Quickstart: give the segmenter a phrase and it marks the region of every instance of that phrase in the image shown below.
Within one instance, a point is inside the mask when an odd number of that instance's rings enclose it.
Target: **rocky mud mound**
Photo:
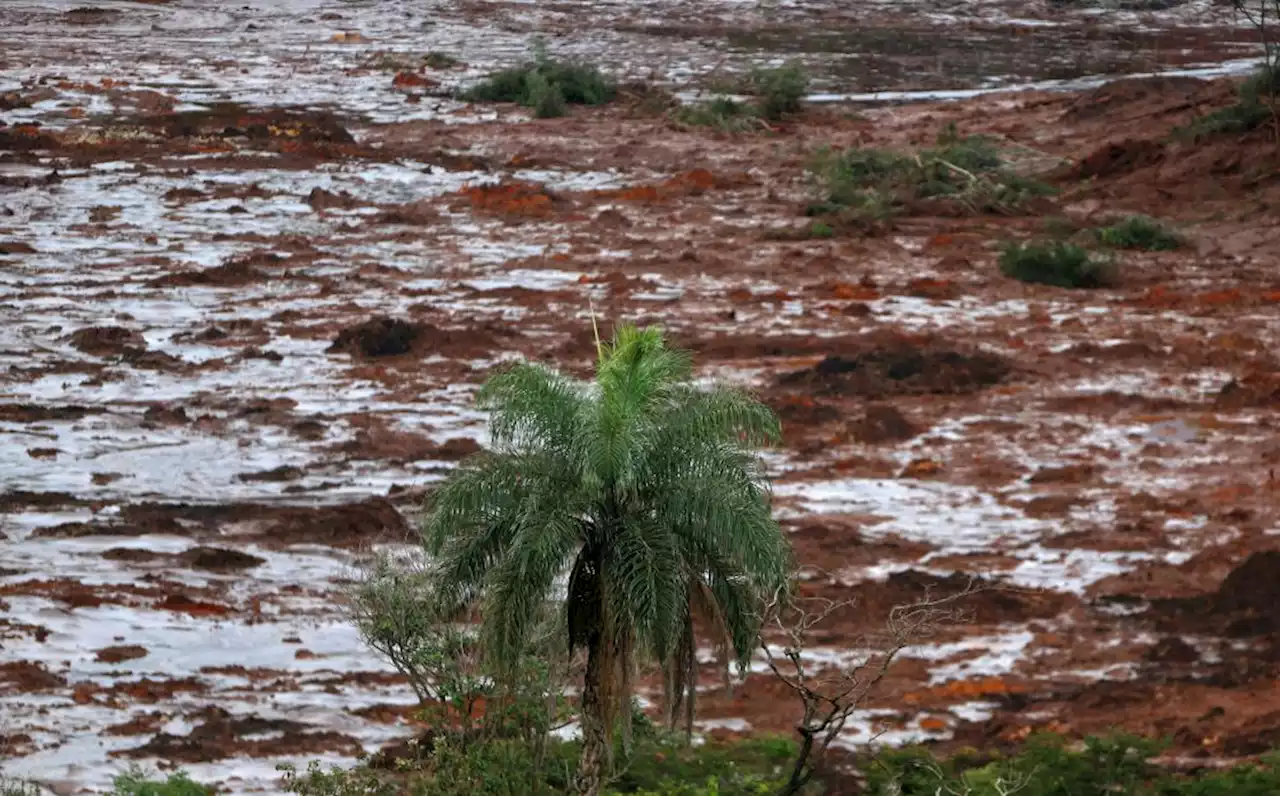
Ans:
[[[480,358],[492,352],[498,344],[495,333],[476,329],[461,330],[443,329],[432,324],[387,317],[377,317],[341,331],[326,351],[333,353],[344,353],[354,357],[373,359],[408,356],[419,357],[443,354],[451,357]]]
[[[782,375],[776,381],[776,387],[792,390],[801,389],[819,396],[853,396],[875,399],[901,395],[970,393],[1001,383],[1013,373],[1011,363],[1000,355],[980,351],[964,352],[938,341],[914,341],[906,339],[871,340],[857,349],[828,355],[814,366]]]

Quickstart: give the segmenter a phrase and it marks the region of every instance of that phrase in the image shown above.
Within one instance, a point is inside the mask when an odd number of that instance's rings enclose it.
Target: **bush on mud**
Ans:
[[[688,127],[705,127],[728,133],[735,133],[751,131],[760,128],[759,117],[755,109],[751,106],[728,97],[716,97],[706,102],[680,106],[672,111],[671,119],[677,126]]]
[[[1055,189],[1043,182],[1011,172],[995,141],[980,135],[960,136],[951,124],[938,137],[936,146],[909,154],[873,149],[819,150],[808,170],[822,193],[821,200],[809,206],[809,215],[835,214],[845,220],[880,221],[904,211],[912,204],[923,201],[940,201],[968,214],[1013,214],[1021,211],[1031,198],[1053,194]]]
[[[135,766],[114,778],[111,796],[209,796],[214,790],[190,779],[185,773],[181,771],[171,774],[165,780],[153,779],[143,769]]]
[[[498,71],[463,93],[463,98],[471,101],[516,103],[533,109],[539,118],[550,118],[564,115],[568,104],[589,105],[601,105],[612,101],[616,95],[616,85],[593,66],[581,63],[554,59],[547,52],[544,45],[537,44],[533,60],[519,67]]]
[[[756,105],[759,114],[766,120],[777,121],[788,115],[793,114],[801,110],[809,82],[808,74],[796,64],[788,64],[781,67],[758,69],[753,72],[751,78],[752,88],[759,98]]]
[[[1265,66],[1246,79],[1240,86],[1237,102],[1227,107],[1200,117],[1187,126],[1174,129],[1174,137],[1195,139],[1215,135],[1248,133],[1276,119],[1275,103],[1280,92],[1280,66]]]
[[[1000,270],[1005,275],[1023,282],[1070,288],[1099,288],[1115,284],[1116,276],[1112,263],[1094,259],[1087,250],[1080,246],[1062,241],[1037,241],[1024,243],[1017,242],[1006,244],[999,257]]]
[[[809,82],[808,75],[798,66],[790,64],[780,67],[754,70],[742,89],[756,96],[755,102],[748,103],[740,102],[728,96],[717,96],[708,101],[681,106],[672,112],[670,119],[680,127],[707,127],[730,133],[745,132],[768,127],[767,122],[778,121],[801,110]]]
[[[1149,217],[1139,215],[1128,217],[1113,225],[1101,228],[1097,231],[1099,241],[1107,246],[1123,249],[1136,249],[1150,251],[1168,251],[1177,249],[1184,245],[1185,241],[1180,235],[1166,225]]]

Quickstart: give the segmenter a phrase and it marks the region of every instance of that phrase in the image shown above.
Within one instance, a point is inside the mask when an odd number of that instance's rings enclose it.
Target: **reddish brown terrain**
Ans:
[[[860,602],[835,616],[809,653],[814,661],[843,661],[895,604],[981,582],[967,621],[907,653],[844,739],[1004,745],[1042,728],[1079,736],[1115,727],[1173,738],[1173,758],[1216,761],[1255,755],[1280,743],[1280,528],[1275,470],[1280,454],[1280,155],[1272,131],[1174,142],[1170,130],[1233,100],[1235,60],[1251,55],[1252,34],[1206,3],[1153,12],[1007,0],[936,7],[849,4],[368,2],[277,0],[242,3],[17,1],[0,4],[0,771],[38,779],[60,794],[101,787],[131,762],[176,766],[236,792],[274,792],[277,762],[347,761],[411,733],[409,688],[347,626],[339,594],[369,549],[410,544],[421,495],[485,439],[472,391],[504,359],[525,356],[585,375],[592,359],[590,316],[663,324],[709,377],[752,385],[783,417],[786,444],[770,455],[779,515],[791,534],[809,593]],[[917,207],[882,230],[808,239],[806,162],[821,145],[917,149],[947,125],[997,138],[1017,170],[1050,180],[1061,192],[1020,216],[976,216]],[[885,91],[1022,87],[948,102],[813,102],[800,116],[747,135],[676,129],[664,114],[664,92],[703,89],[758,62],[800,58],[827,99]],[[1177,224],[1191,245],[1173,253],[1122,253],[1118,286],[1074,292],[1004,278],[995,263],[999,242],[1037,233],[1051,217],[1089,226],[1135,211]],[[448,98],[450,88],[522,57],[537,31],[557,54],[587,57],[631,85],[615,105],[542,121],[513,106],[470,106]],[[708,677],[700,715],[703,732],[789,731],[797,705],[760,665],[728,696]],[[1106,76],[1190,68],[1191,75],[1106,82]],[[443,70],[418,66],[429,50],[462,60]]]

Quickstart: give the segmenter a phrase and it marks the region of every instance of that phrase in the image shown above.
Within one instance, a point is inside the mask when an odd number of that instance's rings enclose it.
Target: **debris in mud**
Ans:
[[[1252,371],[1238,379],[1233,379],[1222,387],[1215,399],[1215,407],[1222,409],[1234,409],[1280,405],[1280,372]]]
[[[806,388],[819,395],[844,395],[874,398],[910,394],[957,394],[977,391],[1004,381],[1011,373],[1011,364],[1001,356],[986,352],[964,353],[938,341],[915,342],[906,338],[867,342],[861,351],[828,355],[815,366],[783,375],[776,380],[777,386],[785,388]]]
[[[250,569],[266,563],[265,559],[245,552],[215,547],[199,546],[178,554],[178,559],[193,569],[223,572]]]
[[[0,694],[21,694],[53,690],[65,687],[67,683],[65,678],[50,672],[39,664],[26,661],[15,661],[0,664]]]
[[[1193,77],[1171,76],[1158,76],[1146,78],[1125,78],[1108,82],[1076,98],[1062,115],[1062,121],[1070,123],[1093,120],[1119,113],[1130,119],[1137,112],[1155,115],[1172,107],[1185,109],[1194,95],[1209,85],[1207,81]]]
[[[285,465],[270,470],[252,473],[247,473],[237,476],[238,480],[245,483],[282,482],[296,480],[303,477],[305,473],[301,468]]]
[[[31,245],[24,242],[11,240],[9,241],[0,241],[0,256],[24,254],[35,254],[36,250]]]
[[[162,731],[142,746],[111,752],[115,756],[142,758],[158,758],[175,763],[196,764],[241,757],[314,756],[330,754],[354,756],[362,753],[363,749],[359,742],[347,735],[330,731],[308,731],[308,725],[288,719],[267,719],[257,715],[235,716],[220,707],[212,706],[201,710],[193,717],[197,723],[187,736],[176,736]]]
[[[554,210],[565,204],[564,200],[550,192],[542,184],[514,181],[507,181],[492,185],[470,186],[461,190],[460,195],[466,199],[472,211],[513,218],[526,217],[542,218],[551,215]]]
[[[888,442],[900,442],[910,439],[919,433],[918,429],[898,410],[890,405],[874,404],[865,407],[862,416],[851,422],[847,428],[856,440],[868,444],[878,444]]]
[[[187,271],[163,276],[152,280],[148,284],[152,287],[187,286],[200,286],[223,287],[239,286],[267,280],[271,277],[261,268],[280,264],[289,258],[270,252],[255,252],[248,255],[230,260],[222,265],[197,271]]]
[[[205,110],[184,111],[163,116],[143,117],[142,124],[160,128],[165,135],[172,138],[185,138],[211,136],[226,138],[243,137],[251,140],[280,139],[317,143],[351,144],[356,140],[332,114],[316,111],[285,108],[254,109],[233,103],[215,103]]]
[[[92,415],[103,414],[106,410],[100,407],[68,406],[43,406],[31,404],[0,404],[0,422],[35,423],[57,420],[77,420]]]
[[[326,351],[361,355],[369,358],[403,355],[413,350],[415,344],[425,333],[427,326],[387,317],[373,319],[351,328],[343,330]]]
[[[419,323],[383,316],[374,318],[341,331],[326,351],[333,353],[341,353],[368,358],[379,358],[408,355],[422,356],[436,354],[458,358],[478,358],[486,355],[497,345],[492,331],[483,327],[460,330],[445,330],[428,323]]]
[[[97,356],[117,356],[140,353],[146,350],[147,345],[141,333],[121,327],[112,326],[80,328],[67,339],[71,346],[85,353]]]
[[[363,203],[345,191],[333,192],[316,186],[309,193],[306,200],[308,205],[315,211],[321,211],[331,209],[348,209],[359,206]]]
[[[149,653],[147,649],[139,645],[123,645],[108,647],[98,650],[94,656],[97,661],[110,664],[114,664],[146,657]]]
[[[1121,142],[1106,144],[1083,158],[1075,170],[1074,176],[1082,180],[1097,177],[1108,177],[1127,173],[1159,163],[1163,160],[1165,153],[1165,144],[1156,141],[1140,139],[1127,139]]]

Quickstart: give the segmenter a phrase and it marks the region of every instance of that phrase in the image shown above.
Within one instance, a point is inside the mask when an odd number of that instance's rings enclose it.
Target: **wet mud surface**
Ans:
[[[835,617],[811,653],[815,662],[844,660],[895,604],[982,580],[967,622],[908,654],[844,739],[1000,746],[1043,728],[1077,735],[1117,727],[1175,738],[1173,757],[1202,762],[1257,755],[1280,738],[1277,479],[1280,158],[1266,132],[1215,140],[1171,141],[1169,130],[1232,100],[1229,80],[1124,80],[1079,93],[1034,91],[884,108],[821,103],[772,130],[732,136],[675,129],[633,93],[611,107],[535,122],[517,108],[456,103],[446,89],[523,54],[535,31],[557,52],[586,54],[626,79],[652,79],[679,91],[704,88],[756,59],[800,55],[830,93],[975,87],[1216,63],[1245,54],[1249,35],[1206,6],[1100,12],[1076,4],[970,3],[928,12],[896,6],[748,9],[733,3],[600,4],[582,31],[580,4],[276,2],[238,11],[178,0],[167,4],[10,2],[0,16],[0,391],[0,767],[66,793],[103,787],[129,761],[178,766],[236,792],[276,792],[277,762],[349,761],[415,734],[408,686],[363,647],[342,611],[341,590],[369,551],[411,545],[416,508],[433,483],[484,442],[483,417],[469,405],[476,386],[505,359],[521,355],[585,375],[593,353],[589,314],[662,324],[697,355],[702,375],[751,385],[784,419],[785,444],[769,456],[778,508],[813,594],[860,603]],[[946,123],[999,139],[1022,169],[1061,188],[1043,212],[1016,217],[907,214],[876,234],[796,239],[810,195],[803,164],[817,146],[927,147]],[[1085,292],[1026,285],[1000,276],[996,244],[1040,230],[1051,215],[1093,225],[1133,211],[1157,215],[1183,228],[1192,245],[1174,253],[1124,253],[1118,286]],[[797,706],[758,664],[730,695],[709,674],[700,704],[703,732],[789,731]],[[952,58],[932,44],[949,26],[977,44]],[[431,50],[456,55],[461,66],[423,67]]]

